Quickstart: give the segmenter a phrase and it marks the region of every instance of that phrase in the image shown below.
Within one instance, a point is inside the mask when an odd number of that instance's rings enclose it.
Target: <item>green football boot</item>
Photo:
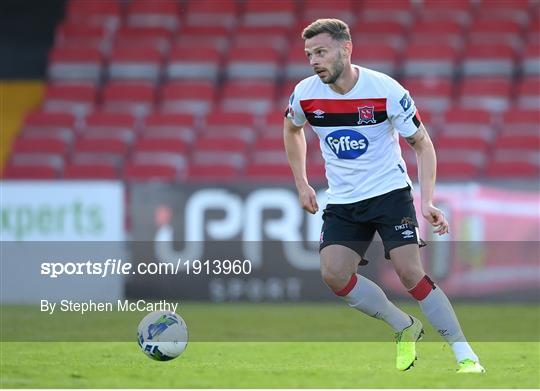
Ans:
[[[459,369],[458,367],[457,373],[483,373],[487,372],[485,370],[479,362],[474,361],[470,359],[464,359],[458,363]]]
[[[396,368],[401,371],[405,371],[411,368],[417,358],[416,351],[416,342],[422,338],[424,331],[422,323],[417,319],[409,315],[412,321],[411,325],[399,332],[395,334],[395,338],[397,345]]]

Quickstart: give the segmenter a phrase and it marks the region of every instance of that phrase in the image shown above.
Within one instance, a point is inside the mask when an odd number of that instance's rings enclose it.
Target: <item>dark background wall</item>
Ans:
[[[1,0],[0,5],[0,79],[32,79],[45,77],[48,51],[53,42],[55,26],[62,19],[66,0]]]

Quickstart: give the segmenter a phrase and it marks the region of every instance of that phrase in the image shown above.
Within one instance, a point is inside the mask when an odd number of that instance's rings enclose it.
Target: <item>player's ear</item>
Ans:
[[[344,41],[342,45],[344,52],[347,56],[351,56],[352,54],[352,52],[353,46],[351,41]]]

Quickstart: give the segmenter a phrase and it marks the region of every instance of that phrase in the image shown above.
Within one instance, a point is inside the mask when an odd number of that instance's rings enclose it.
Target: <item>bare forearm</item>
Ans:
[[[413,136],[405,138],[411,147],[415,150],[418,164],[418,176],[420,184],[421,194],[421,199],[423,204],[430,204],[432,203],[436,177],[436,167],[437,165],[436,156],[433,144],[423,124],[421,124],[417,132]]]
[[[422,202],[431,204],[433,199],[433,194],[435,186],[436,176],[436,154],[430,139],[426,146],[419,151],[417,151],[418,171],[418,176],[420,184],[421,196]]]
[[[284,132],[284,143],[288,159],[295,181],[297,187],[308,184],[306,170],[306,153],[307,147],[303,129],[296,131],[291,131],[286,129]]]

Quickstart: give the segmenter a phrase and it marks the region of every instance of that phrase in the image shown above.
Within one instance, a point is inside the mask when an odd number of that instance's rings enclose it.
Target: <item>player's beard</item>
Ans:
[[[341,51],[338,56],[338,58],[335,63],[332,71],[328,69],[327,71],[328,73],[328,77],[326,80],[322,79],[320,80],[325,84],[334,84],[341,75],[343,73],[345,66],[342,58]]]

